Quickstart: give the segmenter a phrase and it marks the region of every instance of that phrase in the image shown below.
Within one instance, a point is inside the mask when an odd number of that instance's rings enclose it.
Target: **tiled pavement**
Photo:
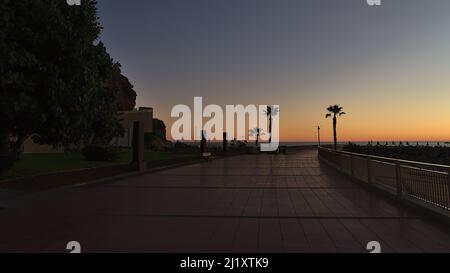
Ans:
[[[318,163],[316,151],[303,151],[295,154],[285,155],[250,155],[227,158],[136,177],[112,183],[80,188],[49,199],[31,207],[0,210],[0,251],[64,251],[67,241],[80,241],[83,251],[195,252],[367,252],[366,245],[369,241],[380,241],[383,252],[450,252],[450,231],[430,223],[413,212],[402,208],[352,183],[345,177]]]

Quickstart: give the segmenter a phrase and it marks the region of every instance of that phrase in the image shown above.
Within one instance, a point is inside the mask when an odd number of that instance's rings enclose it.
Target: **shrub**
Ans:
[[[156,134],[154,133],[145,133],[144,136],[144,148],[147,149],[157,151],[168,151],[172,150],[172,143],[162,138]]]
[[[82,149],[82,154],[87,160],[92,161],[114,161],[119,159],[120,155],[120,149],[116,147],[112,146],[111,146],[110,146],[88,145]]]
[[[0,174],[1,174],[9,170],[14,164],[18,159],[21,151],[11,149],[11,145],[9,141],[9,136],[5,134],[0,134]]]

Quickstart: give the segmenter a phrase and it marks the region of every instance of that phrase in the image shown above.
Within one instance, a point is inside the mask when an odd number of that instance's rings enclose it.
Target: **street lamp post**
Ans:
[[[317,127],[318,133],[318,146],[320,147],[321,146],[320,131],[321,130],[320,126]]]

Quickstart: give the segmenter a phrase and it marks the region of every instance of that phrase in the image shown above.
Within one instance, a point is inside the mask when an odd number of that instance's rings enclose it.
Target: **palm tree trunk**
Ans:
[[[337,119],[335,115],[333,118],[333,128],[334,144],[334,149],[337,150]]]
[[[272,141],[272,115],[270,115],[269,118],[269,135],[270,135],[269,139],[269,143],[273,142]]]
[[[257,148],[259,143],[259,139],[260,133],[258,128],[256,139],[256,146]]]

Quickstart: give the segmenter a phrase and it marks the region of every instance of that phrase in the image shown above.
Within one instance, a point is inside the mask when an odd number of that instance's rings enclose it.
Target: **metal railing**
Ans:
[[[444,213],[448,215],[450,211],[450,166],[425,163],[361,154],[339,151],[335,151],[327,148],[319,147],[319,159],[322,161],[360,181],[381,189],[386,192],[397,195],[400,199],[409,199],[415,201],[420,204]]]

